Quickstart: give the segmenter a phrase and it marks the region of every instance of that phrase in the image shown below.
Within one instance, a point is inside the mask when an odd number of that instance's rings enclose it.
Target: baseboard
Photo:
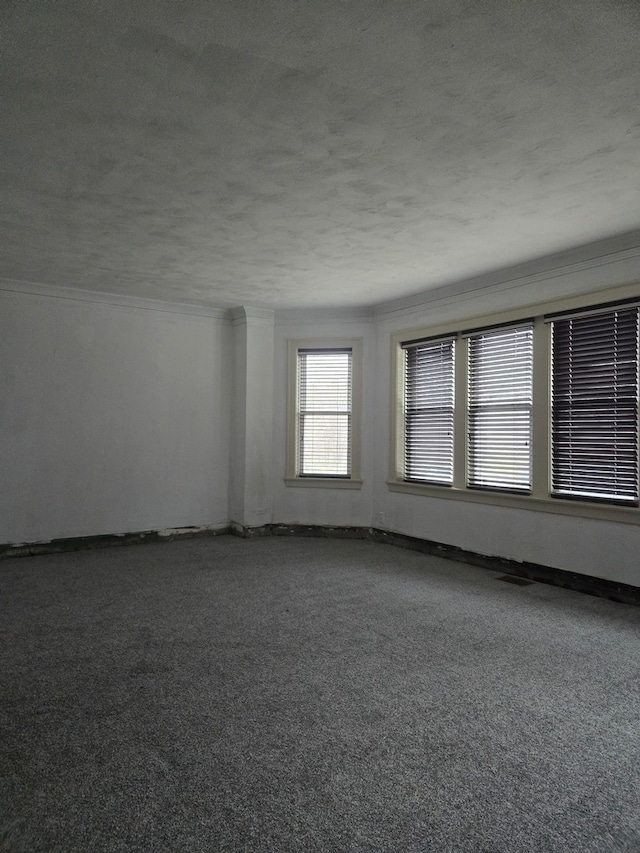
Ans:
[[[229,533],[247,539],[269,536],[366,540],[421,552],[534,581],[548,584],[627,604],[640,605],[640,587],[533,563],[480,554],[450,545],[381,529],[355,526],[309,525],[275,523],[254,527],[247,527],[232,521],[230,524],[177,528],[120,534],[112,534],[55,539],[45,542],[0,545],[0,559],[6,557],[30,556],[116,546],[215,536]]]
[[[257,536],[284,536],[353,539],[367,540],[413,550],[534,581],[549,584],[622,603],[640,605],[640,587],[528,562],[520,562],[512,559],[485,555],[435,541],[418,538],[381,529],[350,526],[307,525],[293,524],[271,524],[256,528],[245,528],[240,525],[234,525],[231,532],[244,538],[253,538]]]
[[[241,538],[250,539],[258,538],[272,535],[272,529],[273,525],[269,524],[253,527],[248,527],[236,522],[231,521],[228,532]]]
[[[344,539],[371,539],[372,530],[370,528],[354,526],[311,525],[289,524],[273,524],[271,534],[277,536],[314,537]]]
[[[481,568],[564,588],[627,604],[640,605],[640,587],[529,562],[522,562],[507,558],[483,555],[454,546],[378,529],[372,527],[369,538],[374,541],[393,545],[473,565]]]
[[[229,533],[230,527],[226,525],[209,525],[131,532],[120,534],[107,534],[62,538],[30,543],[6,544],[0,544],[0,558],[42,555],[90,549],[94,549],[125,545],[172,541],[178,539],[186,539],[219,535]]]

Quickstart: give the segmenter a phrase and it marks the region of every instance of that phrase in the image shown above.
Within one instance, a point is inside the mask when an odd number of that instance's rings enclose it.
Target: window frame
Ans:
[[[588,310],[605,312],[626,301],[640,303],[640,282],[525,306],[518,309],[466,318],[460,321],[400,330],[391,334],[391,380],[390,467],[387,483],[389,491],[431,497],[539,511],[560,515],[580,516],[624,523],[640,524],[640,507],[588,500],[558,498],[551,492],[551,333],[550,319],[565,313]],[[502,325],[517,325],[533,320],[533,404],[531,429],[532,439],[532,486],[530,494],[469,487],[467,459],[468,385],[468,341],[471,334]],[[403,467],[404,447],[404,368],[403,345],[411,341],[447,336],[456,337],[454,437],[454,482],[452,486],[405,480]]]
[[[587,311],[547,319],[552,329],[551,414],[551,496],[560,500],[579,500],[620,505],[640,506],[639,459],[639,348],[638,327],[640,311],[638,305],[623,305]],[[602,441],[610,442],[608,449],[611,455],[619,451],[622,459],[615,469],[614,481],[622,485],[626,475],[634,488],[633,495],[611,492],[609,496],[582,491],[578,488],[585,480],[596,481],[605,473],[597,463],[593,464],[593,452],[582,462],[586,442],[580,428],[591,419],[599,420],[600,413],[609,419],[608,428],[615,422],[617,429],[612,432],[589,432],[587,447]],[[554,360],[557,353],[559,360],[573,366],[557,379]],[[604,399],[606,394],[607,406],[602,410],[599,397]],[[625,385],[633,389],[633,396],[625,391]],[[586,328],[573,327],[584,320]],[[629,319],[617,319],[619,314],[627,314]],[[609,402],[611,392],[618,403]],[[632,365],[631,373],[625,363]],[[632,429],[633,441],[629,440]],[[556,405],[556,383],[558,387]],[[576,459],[580,460],[576,470]]]
[[[362,338],[339,339],[335,338],[311,338],[307,339],[288,339],[287,344],[287,414],[285,486],[316,488],[359,489],[362,485],[361,472],[361,424],[362,402]],[[298,364],[299,352],[304,350],[335,351],[351,350],[351,472],[349,476],[339,475],[299,475],[298,470]]]
[[[404,364],[403,375],[403,475],[406,482],[424,482],[446,487],[450,487],[453,482],[454,456],[455,382],[455,337],[450,336],[424,340],[404,342],[402,347]],[[409,414],[410,408],[414,416],[413,420],[419,420],[421,413],[427,416],[422,429],[418,428],[415,433],[422,432],[422,437],[428,441],[428,432],[434,438],[433,421],[430,417],[438,412],[451,413],[450,435],[451,449],[450,465],[451,469],[451,478],[439,479],[435,476],[431,478],[420,479],[409,474],[407,469],[412,454],[408,451],[406,439],[410,430],[409,423],[412,419]],[[442,405],[442,398],[438,405],[429,404],[425,399],[422,406],[410,406],[409,401],[410,393],[407,380],[411,371],[409,360],[414,352],[431,349],[440,350],[441,356],[446,345],[450,345],[451,377],[444,376],[445,381],[441,382],[439,390],[439,397],[450,394],[451,405]],[[437,358],[428,360],[441,379],[443,378],[442,359]],[[415,398],[420,396],[419,388],[414,387],[411,395]],[[413,463],[417,466],[420,464],[417,453]],[[428,464],[426,459],[422,459],[422,465]]]
[[[510,492],[521,494],[531,494],[533,466],[532,455],[533,385],[533,321],[527,320],[521,323],[503,325],[479,329],[463,335],[468,338],[466,399],[467,405],[466,449],[467,469],[467,487],[471,489]],[[479,423],[483,415],[489,418],[499,410],[504,414],[504,410],[509,407],[524,410],[527,415],[527,442],[528,452],[527,469],[528,481],[525,487],[505,482],[492,484],[481,481],[480,469],[487,463],[482,461],[481,436],[483,431]],[[474,359],[474,344],[480,348],[489,341],[501,335],[519,332],[530,332],[530,345],[531,371],[529,392],[531,400],[509,403],[506,399],[498,402],[480,399],[479,391],[483,383],[474,376],[474,366],[477,373],[492,363],[491,343],[484,359],[480,356]],[[478,457],[478,470],[474,478],[473,458]],[[478,400],[474,404],[474,392],[478,394]],[[490,370],[495,373],[495,365]]]

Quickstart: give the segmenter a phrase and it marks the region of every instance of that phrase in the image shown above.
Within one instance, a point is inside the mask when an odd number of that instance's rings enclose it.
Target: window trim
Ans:
[[[455,354],[456,338],[451,336],[416,341],[402,342],[403,353],[403,438],[407,433],[407,418],[408,404],[407,397],[410,392],[407,381],[408,369],[408,361],[410,353],[433,346],[437,347],[447,344],[451,344],[451,366],[450,375],[451,407],[447,406],[446,410],[451,414],[451,480],[439,480],[435,478],[422,480],[407,476],[407,464],[411,455],[407,450],[406,442],[403,446],[403,457],[402,461],[403,477],[406,482],[430,483],[436,485],[450,487],[453,483],[454,455],[453,436],[455,431],[454,427],[455,415]],[[422,409],[428,413],[432,413],[435,407],[427,406]],[[447,391],[449,384],[447,380]]]
[[[345,339],[341,338],[310,338],[306,339],[288,339],[287,344],[287,412],[285,486],[311,488],[360,489],[362,485],[361,470],[362,376],[362,338]],[[298,352],[305,349],[326,350],[350,349],[352,354],[352,396],[351,419],[351,473],[350,477],[338,476],[300,476],[297,472],[297,404]]]
[[[532,439],[533,404],[533,374],[534,340],[533,336],[534,322],[529,318],[526,322],[475,330],[464,335],[468,338],[467,368],[468,372],[466,392],[467,418],[466,433],[467,477],[467,488],[475,490],[483,490],[512,492],[518,494],[531,494],[533,474]],[[529,346],[531,359],[531,367],[530,384],[531,402],[522,402],[518,404],[528,414],[528,452],[527,469],[528,481],[526,486],[520,487],[506,483],[492,485],[473,481],[473,465],[474,449],[478,444],[480,429],[474,427],[474,408],[472,400],[474,390],[473,375],[473,345],[476,341],[481,349],[483,340],[500,334],[520,331],[530,332]],[[495,410],[495,404],[480,401],[475,407],[476,411],[481,410],[485,413]],[[474,360],[479,371],[483,358],[479,357]],[[504,401],[500,407],[504,409]],[[479,457],[482,451],[478,451]]]
[[[552,321],[552,403],[551,407],[552,427],[551,444],[552,464],[551,495],[561,500],[584,500],[638,506],[640,502],[638,460],[639,424],[638,401],[639,380],[638,371],[638,306],[621,305],[599,311],[570,316],[560,316]],[[615,422],[612,433],[589,430],[586,447],[590,451],[585,463],[581,456],[586,444],[581,430],[585,417],[589,422],[599,415],[609,419],[609,428]],[[604,440],[612,452],[615,445],[621,450],[622,458],[613,466],[605,461],[604,472],[592,446]],[[596,479],[604,483],[599,494],[592,491]],[[554,368],[556,357],[560,364],[564,363],[564,370]],[[603,374],[601,363],[604,358],[609,360]],[[602,409],[598,397],[606,398],[606,406]],[[575,456],[582,460],[576,471]],[[608,477],[615,486],[611,488],[607,483]],[[585,478],[589,485],[585,490]]]
[[[575,499],[563,500],[551,495],[551,323],[566,313],[587,311],[606,312],[625,300],[638,300],[640,282],[524,306],[519,309],[465,318],[459,321],[399,330],[391,334],[390,465],[387,488],[393,492],[545,512],[557,515],[579,516],[623,523],[640,524],[640,507]],[[466,436],[468,402],[467,387],[468,338],[473,332],[503,325],[515,325],[533,319],[534,348],[532,440],[532,488],[530,494],[467,487]],[[403,368],[402,345],[408,342],[447,336],[456,337],[455,398],[458,402],[454,414],[454,486],[409,482],[403,479]]]

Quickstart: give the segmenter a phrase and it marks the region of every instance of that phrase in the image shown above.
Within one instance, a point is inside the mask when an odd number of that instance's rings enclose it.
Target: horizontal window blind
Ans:
[[[477,488],[487,488],[517,491],[531,491],[531,426],[533,359],[533,335],[531,326],[480,332],[469,339],[469,394],[467,459],[468,463],[468,485]]]
[[[405,347],[404,467],[405,480],[422,481],[451,485],[453,481],[454,382],[454,341],[450,339],[423,343]]]
[[[298,350],[297,425],[297,472],[299,476],[351,477],[352,433],[352,353],[350,349]]]
[[[558,497],[624,502],[638,502],[638,308],[632,308],[559,320],[553,322],[552,369],[552,493]]]

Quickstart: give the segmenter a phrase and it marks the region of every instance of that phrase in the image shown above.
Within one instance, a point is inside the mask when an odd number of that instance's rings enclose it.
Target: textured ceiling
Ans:
[[[2,161],[0,177],[0,278],[224,307],[241,304],[274,307],[370,304],[403,296],[640,227],[640,6],[631,0],[289,0],[2,0]]]

